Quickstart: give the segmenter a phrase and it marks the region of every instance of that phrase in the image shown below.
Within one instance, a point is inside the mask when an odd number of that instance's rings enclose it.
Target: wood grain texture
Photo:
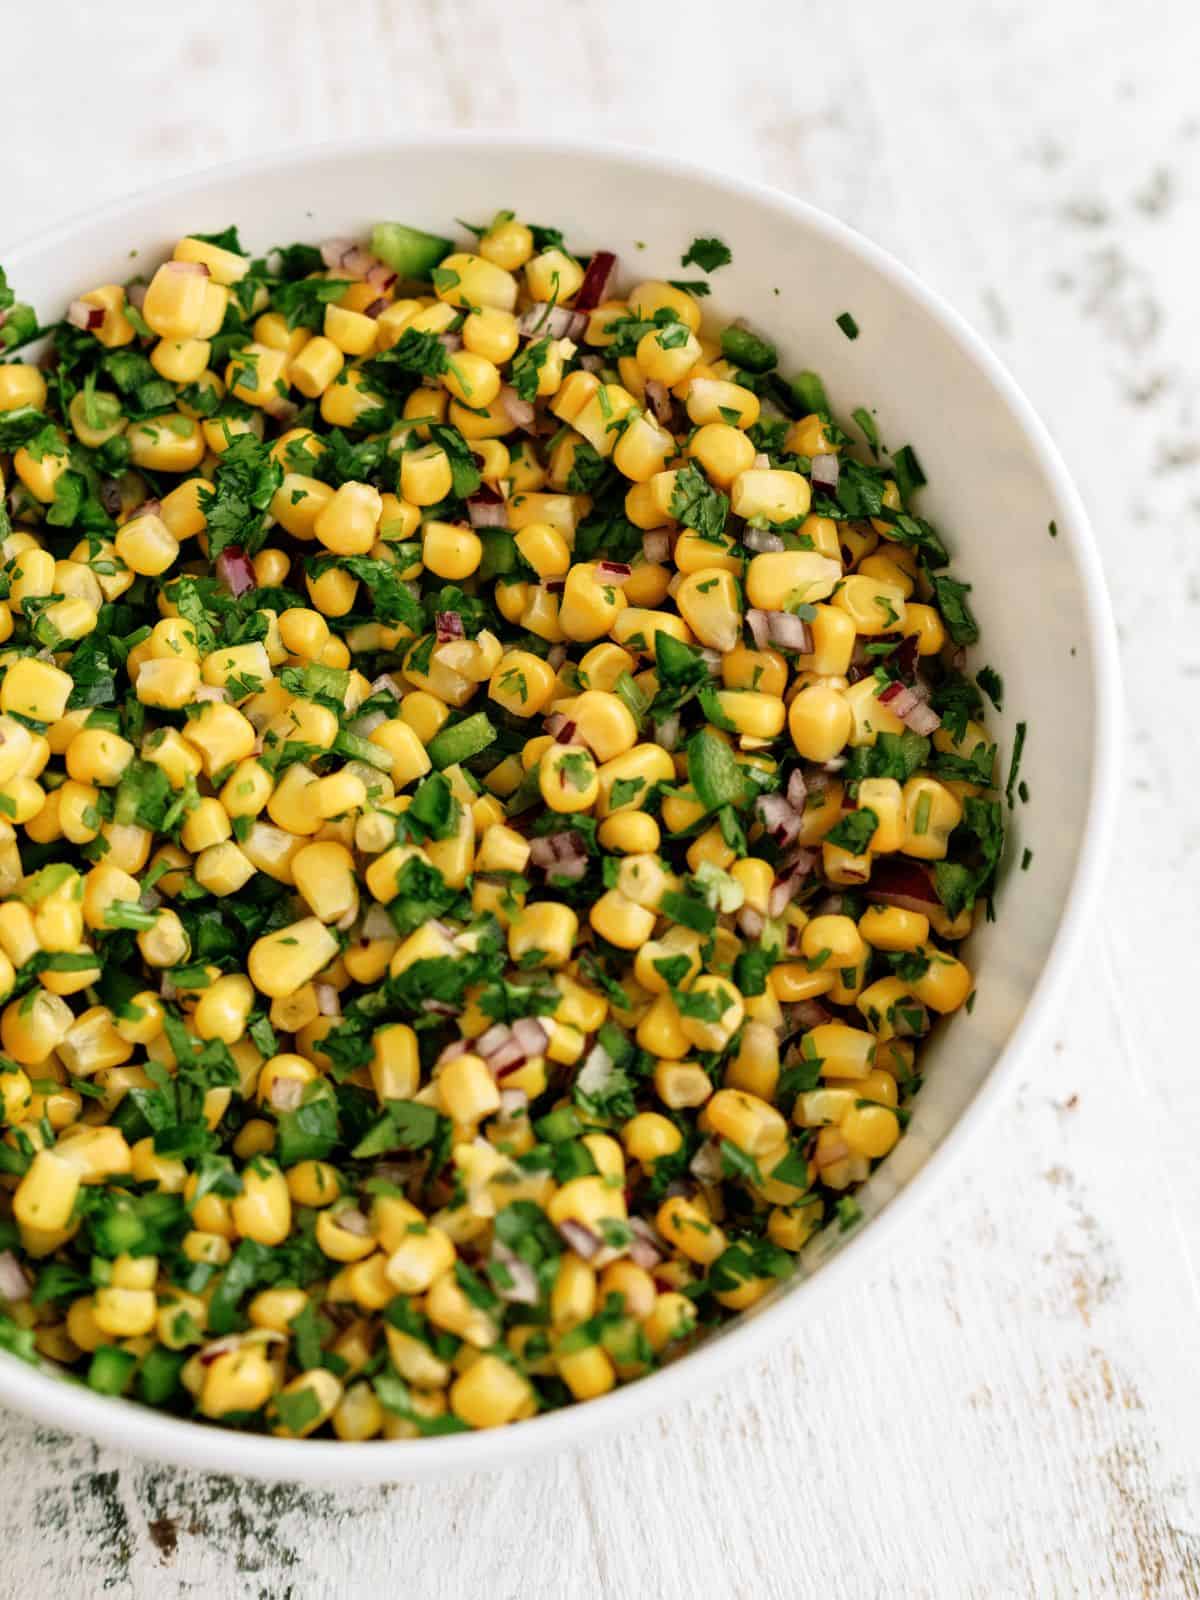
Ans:
[[[1130,728],[1118,854],[1102,914],[1053,1033],[956,1177],[888,1259],[763,1364],[689,1407],[573,1458],[444,1485],[324,1495],[159,1470],[5,1416],[0,1432],[0,1595],[372,1596],[400,1590],[421,1600],[723,1595],[789,1600],[830,1596],[1135,1596],[1153,1600],[1200,1595],[1200,1339],[1195,1272],[1200,1203],[1200,1083],[1185,1005],[1195,987],[1200,861],[1200,744],[1187,735],[1200,679],[1200,300],[1195,293],[1200,122],[1194,87],[1200,13],[1156,0],[986,0],[972,7],[769,3],[740,11],[712,0],[682,6],[521,0],[363,0],[351,9],[305,0],[172,10],[140,0],[94,8],[42,0],[6,14],[6,100],[4,240],[132,188],[244,152],[331,137],[457,125],[589,133],[679,152],[776,183],[836,213],[903,257],[989,337],[1049,422],[1094,514],[1119,613]]]

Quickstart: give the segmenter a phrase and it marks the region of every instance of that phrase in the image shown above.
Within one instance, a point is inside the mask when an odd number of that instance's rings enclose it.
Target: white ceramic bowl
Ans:
[[[822,373],[836,412],[871,406],[885,442],[914,444],[929,480],[921,510],[944,531],[983,633],[972,664],[992,663],[1005,677],[1004,715],[994,718],[1006,759],[1018,720],[1030,725],[1023,762],[1031,799],[1014,811],[997,921],[972,936],[968,960],[979,976],[977,1005],[941,1028],[925,1057],[929,1070],[907,1136],[859,1194],[865,1221],[844,1237],[833,1230],[812,1242],[796,1277],[742,1319],[666,1370],[593,1402],[500,1430],[401,1443],[296,1441],[235,1434],[99,1395],[0,1353],[0,1401],[46,1423],[187,1466],[290,1481],[385,1481],[495,1466],[565,1445],[664,1407],[787,1335],[867,1264],[869,1250],[927,1201],[1018,1060],[1057,994],[1099,887],[1114,810],[1118,685],[1116,645],[1099,560],[1077,492],[1039,419],[994,356],[952,310],[881,249],[803,202],[757,185],[642,152],[483,133],[309,150],[248,161],[175,182],[80,218],[8,254],[4,262],[15,290],[50,320],[83,288],[129,275],[164,258],[178,235],[238,224],[250,248],[364,232],[376,219],[402,220],[439,232],[456,232],[451,219],[487,220],[504,206],[563,230],[576,247],[616,250],[625,279],[686,276],[679,259],[694,236],[716,234],[731,246],[734,261],[713,276],[710,308],[716,315],[746,314],[778,340],[785,372],[805,367]],[[848,309],[862,331],[851,343],[834,323]],[[1035,854],[1029,872],[1015,870],[1026,846]]]

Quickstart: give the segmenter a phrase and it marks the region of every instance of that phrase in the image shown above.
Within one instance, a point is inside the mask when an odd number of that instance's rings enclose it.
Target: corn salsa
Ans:
[[[785,377],[767,333],[708,315],[709,281],[732,257],[720,239],[693,240],[685,280],[641,279],[506,210],[458,242],[406,225],[251,255],[234,229],[180,238],[170,258],[132,282],[84,288],[52,328],[0,283],[0,1347],[66,1368],[94,1389],[232,1427],[353,1440],[408,1438],[513,1423],[643,1377],[770,1292],[819,1230],[856,1223],[855,1190],[904,1134],[931,1025],[973,999],[973,975],[954,951],[990,898],[1004,830],[982,694],[1000,706],[999,674],[964,670],[978,630],[940,534],[913,505],[925,478],[910,446],[887,452],[867,408],[838,423],[815,372]]]

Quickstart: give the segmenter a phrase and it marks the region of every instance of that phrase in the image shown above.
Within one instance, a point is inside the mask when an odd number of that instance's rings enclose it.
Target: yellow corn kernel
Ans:
[[[291,1225],[291,1199],[284,1175],[274,1164],[258,1156],[242,1172],[242,1192],[231,1199],[230,1208],[233,1223],[242,1237],[267,1246],[279,1245],[288,1235]]]
[[[309,917],[263,936],[251,946],[247,963],[249,976],[261,992],[273,998],[283,996],[303,986],[335,958],[338,952],[337,940],[317,917]]]
[[[923,860],[942,860],[947,852],[950,835],[961,819],[963,806],[947,786],[928,776],[914,776],[905,783],[903,791],[904,819],[904,836],[901,848],[905,853]]]
[[[481,561],[483,548],[480,538],[469,527],[432,520],[424,525],[422,545],[422,560],[426,568],[438,576],[451,581],[457,581],[467,577],[477,570]]]
[[[763,518],[770,523],[776,524],[807,516],[810,508],[811,493],[808,481],[798,473],[784,470],[753,468],[740,474],[732,483],[730,503],[733,514],[745,518]]]
[[[489,307],[512,313],[516,305],[518,286],[512,273],[483,256],[458,251],[446,257],[440,265],[440,276],[435,291],[439,299],[448,305],[462,308]]]
[[[164,339],[183,339],[195,337],[203,325],[205,313],[209,272],[201,269],[202,264],[172,262],[165,263],[157,269],[147,289],[142,308],[142,316],[151,329]]]
[[[803,551],[784,551],[758,554],[749,562],[746,574],[746,589],[751,605],[769,611],[785,610],[791,604],[810,604],[828,598],[842,579],[841,563],[815,552]]]
[[[22,1228],[48,1230],[64,1228],[70,1220],[82,1178],[81,1170],[59,1150],[43,1149],[38,1152],[16,1188],[12,1203],[13,1216]]]
[[[382,499],[377,490],[366,483],[349,482],[341,485],[316,517],[313,526],[316,536],[325,547],[340,555],[361,555],[370,550],[375,541],[377,527],[382,511]]]
[[[964,1004],[971,990],[971,974],[963,963],[943,952],[932,947],[927,947],[918,952],[928,958],[930,964],[926,972],[910,984],[912,992],[923,1004],[939,1012],[948,1012],[957,1009]]]
[[[591,752],[581,744],[553,744],[543,755],[539,769],[539,788],[546,805],[555,812],[570,814],[588,810],[594,805],[600,792],[596,764]]]
[[[663,1202],[656,1213],[655,1224],[662,1237],[688,1259],[700,1265],[710,1265],[726,1249],[725,1233],[698,1206],[681,1196],[674,1196]]]
[[[35,365],[23,362],[9,362],[0,371],[0,411],[10,411],[29,406],[39,410],[44,408],[47,395],[47,386],[41,370]]]
[[[651,1312],[642,1320],[642,1328],[653,1350],[658,1354],[671,1344],[688,1336],[695,1328],[697,1317],[695,1305],[686,1295],[672,1291],[660,1293]]]
[[[663,281],[649,280],[638,285],[629,293],[628,300],[629,311],[640,319],[653,320],[655,312],[666,309],[694,334],[699,332],[701,321],[700,305],[689,293]]]
[[[129,444],[131,460],[135,466],[153,472],[185,473],[199,466],[205,455],[206,437],[197,421],[176,411],[132,424],[125,436]]]
[[[923,657],[938,654],[944,647],[946,640],[946,630],[939,613],[933,606],[909,601],[906,605],[902,634],[916,637],[918,655]]]
[[[578,919],[571,907],[551,902],[542,902],[525,909],[508,930],[508,945],[510,957],[514,963],[520,964],[522,957],[535,949],[543,953],[543,966],[563,967],[571,958],[578,929]]]
[[[906,611],[905,595],[901,588],[877,578],[855,574],[845,578],[831,602],[851,617],[859,635],[874,635],[903,630]]]
[[[208,847],[199,854],[193,865],[193,874],[198,884],[212,894],[219,897],[238,892],[254,876],[255,867],[241,847],[230,839]]]
[[[732,649],[739,641],[741,629],[741,614],[737,584],[732,574],[721,567],[705,567],[687,575],[676,592],[676,603],[682,616],[696,637],[703,645],[722,652]]]
[[[868,907],[859,919],[858,928],[864,940],[874,948],[895,952],[913,951],[926,942],[929,935],[929,919],[921,913],[897,907],[879,905]]]
[[[629,1158],[647,1166],[661,1158],[674,1154],[682,1145],[683,1137],[678,1127],[666,1117],[657,1112],[642,1112],[626,1122],[621,1132],[621,1139]]]
[[[21,657],[9,665],[0,688],[0,710],[45,722],[54,722],[62,717],[73,685],[70,675],[51,664],[29,657]]]

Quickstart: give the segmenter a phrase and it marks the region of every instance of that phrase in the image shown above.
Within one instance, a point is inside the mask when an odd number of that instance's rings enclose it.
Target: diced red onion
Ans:
[[[378,318],[388,307],[391,302],[384,296],[380,296],[363,308],[362,314],[374,320]]]
[[[462,349],[463,343],[461,335],[454,333],[443,333],[438,336],[438,342],[448,354],[453,355]]]
[[[293,1111],[301,1104],[304,1086],[302,1081],[286,1078],[275,1078],[271,1084],[269,1094],[270,1103],[274,1109],[282,1111]]]
[[[595,353],[587,353],[579,358],[579,364],[582,369],[594,373],[598,373],[603,369],[604,363],[603,357]]]
[[[475,1051],[487,1061],[498,1050],[502,1048],[510,1041],[511,1032],[508,1026],[498,1022],[485,1031],[475,1042]]]
[[[758,452],[755,456],[752,464],[753,470],[770,470],[770,463],[768,455],[763,452]]]
[[[143,891],[139,898],[139,903],[147,912],[156,910],[165,903],[163,897],[154,887]]]
[[[365,277],[376,264],[376,258],[351,238],[336,238],[325,241],[319,249],[325,266],[331,270],[343,271],[352,276]]]
[[[533,839],[530,843],[530,860],[534,866],[544,869],[552,868],[558,859],[557,853],[553,843],[554,836],[551,835]]]
[[[930,876],[923,867],[898,855],[885,855],[875,859],[867,898],[873,902],[886,904],[923,913],[940,904]]]
[[[502,386],[499,392],[499,399],[514,427],[527,430],[531,427],[535,419],[535,408],[533,404],[521,398],[512,386],[507,384]]]
[[[385,263],[377,260],[365,274],[366,281],[384,296],[398,280],[398,274]],[[371,314],[369,307],[367,314]]]
[[[502,1075],[522,1068],[528,1059],[524,1051],[514,1038],[510,1037],[506,1043],[492,1053],[487,1060],[487,1064],[494,1077],[498,1078]]]
[[[126,290],[126,301],[139,311],[143,308],[147,294],[149,285],[145,283],[135,283],[128,286]]]
[[[526,1111],[529,1103],[529,1096],[525,1090],[513,1088],[500,1091],[500,1115],[506,1119],[513,1119]]]
[[[216,562],[216,570],[218,578],[235,598],[255,587],[257,582],[252,562],[246,552],[238,546],[229,546],[218,555]]]
[[[813,1157],[814,1164],[820,1172],[833,1166],[850,1154],[849,1146],[843,1138],[833,1130],[827,1130],[827,1135],[820,1142]]]
[[[403,691],[394,677],[389,674],[383,673],[370,683],[370,691],[372,695],[381,692],[387,692],[398,700],[402,695]]]
[[[749,939],[756,940],[761,936],[765,923],[764,915],[752,906],[743,906],[739,912],[737,918],[739,930]]]
[[[878,695],[879,702],[900,719],[912,731],[923,736],[931,735],[941,724],[941,718],[930,706],[926,705],[912,689],[898,682],[891,682]]]
[[[323,1016],[337,1017],[341,1015],[341,1005],[339,992],[332,984],[315,984],[314,990],[319,1012]]]
[[[363,940],[393,939],[397,937],[395,925],[385,907],[377,902],[373,902],[367,910],[364,917],[361,931]]]
[[[801,618],[790,613],[779,611],[769,611],[767,615],[770,640],[775,646],[803,654],[812,652],[812,636],[808,623]]]
[[[654,725],[655,740],[665,751],[672,752],[676,749],[680,732],[680,717],[674,714],[666,717]]]
[[[767,611],[756,608],[752,608],[746,612],[746,621],[750,629],[756,650],[766,650],[770,644],[770,629]]]
[[[546,656],[547,663],[557,672],[567,658],[567,650],[565,644],[556,644],[549,649]]]
[[[633,1236],[628,1253],[635,1264],[648,1271],[660,1262],[668,1252],[668,1247],[654,1229],[642,1218],[635,1217],[630,1219],[629,1224]]]
[[[643,553],[647,561],[658,564],[666,562],[669,558],[671,546],[668,532],[664,529],[655,529],[643,534]]]
[[[902,1004],[897,1004],[889,1015],[894,1034],[898,1037],[909,1038],[922,1036],[928,1029],[928,1015],[924,1006],[917,1000],[907,1000]]]
[[[512,1032],[517,1043],[523,1050],[528,1059],[543,1054],[549,1043],[549,1036],[543,1024],[535,1017],[521,1017],[512,1024]]]
[[[799,891],[804,874],[794,872],[791,872],[777,880],[770,891],[768,899],[768,914],[772,919],[781,917],[792,900]]]
[[[789,803],[798,814],[804,811],[807,799],[808,787],[802,768],[797,767],[789,778],[786,794]]]
[[[463,1038],[451,1041],[438,1055],[436,1065],[441,1066],[465,1054],[471,1051],[471,1042]],[[475,1047],[478,1048],[478,1040]]]
[[[559,578],[546,579],[541,586],[549,593],[559,594],[565,591],[565,579]]]
[[[167,271],[179,274],[202,276],[206,277],[210,276],[210,269],[205,263],[194,261],[171,260],[164,264]]]
[[[746,548],[758,554],[782,552],[787,548],[782,536],[765,529],[747,528],[742,537],[742,541]]]
[[[25,1300],[30,1295],[30,1285],[23,1269],[17,1258],[11,1250],[0,1251],[0,1299],[13,1303]]]
[[[240,1341],[241,1335],[229,1335],[204,1346],[198,1353],[198,1360],[202,1366],[209,1366],[221,1356],[237,1348]]]
[[[600,581],[608,585],[620,588],[627,582],[632,575],[632,569],[630,565],[622,562],[600,561],[597,565],[597,573],[602,575]]]
[[[553,876],[571,881],[577,881],[586,875],[588,865],[586,857],[567,859],[557,862],[551,870]]]
[[[209,702],[228,703],[231,697],[229,691],[222,686],[208,685],[201,684],[193,693],[192,698],[194,702]]]
[[[922,681],[912,682],[917,671],[919,652],[917,635],[913,634],[905,635],[888,659],[889,668],[895,671],[903,681],[911,682],[915,693],[922,699],[927,698],[928,688]]]
[[[367,714],[354,720],[350,725],[350,729],[357,737],[368,738],[379,727],[389,720],[388,712],[378,710]]]
[[[723,1164],[720,1146],[710,1140],[701,1145],[689,1163],[689,1172],[702,1183],[711,1184],[719,1183],[723,1176]]]
[[[499,1299],[507,1303],[535,1305],[539,1298],[538,1280],[533,1268],[498,1239],[493,1239],[490,1258],[504,1269],[504,1275],[498,1274],[491,1280]],[[506,1274],[508,1280],[507,1284],[502,1284],[497,1280]]]
[[[536,303],[522,313],[518,321],[518,332],[521,336],[536,339],[544,337],[577,339],[586,329],[588,318],[586,314],[548,303]]]
[[[340,932],[348,932],[352,930],[357,920],[357,906],[352,906],[333,922],[333,927]],[[335,1014],[340,1015],[340,1000]]]
[[[670,421],[673,413],[673,399],[666,386],[660,381],[651,379],[645,382],[645,397],[656,420],[664,424]]]
[[[151,515],[158,516],[161,511],[161,500],[151,498],[143,502],[132,511],[126,519],[126,525],[134,520]]]
[[[796,1030],[806,1031],[825,1024],[832,1020],[834,1014],[816,999],[806,999],[792,1004],[789,1008],[790,1020]]]
[[[575,1083],[580,1092],[587,1095],[603,1094],[611,1079],[615,1068],[614,1060],[603,1044],[597,1043],[590,1050],[578,1072]]]
[[[723,657],[721,651],[708,647],[701,647],[699,652],[710,675],[714,677],[721,675],[723,664]]]
[[[275,421],[285,427],[291,424],[299,413],[300,407],[296,402],[280,395],[275,394],[265,402],[262,409]]]
[[[592,310],[603,301],[617,266],[617,258],[612,252],[601,250],[593,254],[585,271],[584,277],[574,300],[576,310],[580,312]]]
[[[457,612],[451,611],[435,613],[435,629],[437,641],[442,643],[465,638],[465,630],[461,616]]]
[[[556,743],[563,745],[569,745],[575,740],[577,729],[576,723],[562,714],[555,714],[547,720],[546,727],[551,733]]]
[[[603,1240],[584,1225],[571,1218],[557,1224],[557,1229],[564,1242],[578,1255],[586,1261],[597,1255],[603,1247]]]
[[[782,847],[786,848],[794,842],[800,832],[801,818],[783,795],[773,793],[759,796],[755,802],[755,809],[765,828]]]
[[[481,485],[479,491],[467,501],[468,517],[473,528],[503,527],[507,524],[508,512],[506,503],[500,495],[486,485]]]
[[[167,969],[162,969],[159,982],[159,993],[163,999],[172,1000],[177,997],[178,990]]]
[[[424,1012],[431,1015],[453,1016],[457,1015],[457,1008],[451,1004],[437,999],[429,998],[420,1001],[420,1009]]]
[[[839,481],[840,471],[839,458],[834,454],[821,454],[813,457],[811,461],[811,481],[814,489],[819,489],[830,495],[836,493]]]
[[[72,326],[85,331],[94,331],[102,326],[105,315],[104,308],[92,305],[82,300],[74,300],[69,304],[66,319]]]
[[[371,1232],[371,1227],[368,1217],[359,1209],[347,1209],[336,1214],[334,1219],[338,1227],[343,1231],[359,1237],[368,1237]]]

